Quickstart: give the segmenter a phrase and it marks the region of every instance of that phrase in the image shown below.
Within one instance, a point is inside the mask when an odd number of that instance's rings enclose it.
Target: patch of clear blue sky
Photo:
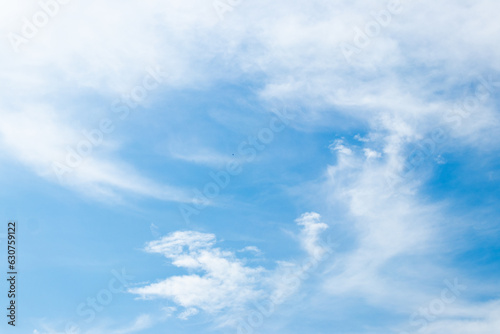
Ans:
[[[470,276],[485,282],[495,283],[492,279],[500,274],[500,252],[498,220],[500,216],[500,166],[497,160],[490,158],[499,154],[498,150],[481,151],[451,146],[443,155],[447,163],[440,165],[434,164],[432,168],[433,172],[430,178],[421,191],[429,200],[435,202],[444,202],[447,206],[445,212],[447,219],[443,241],[449,243],[449,253],[442,254],[450,266],[458,268]]]

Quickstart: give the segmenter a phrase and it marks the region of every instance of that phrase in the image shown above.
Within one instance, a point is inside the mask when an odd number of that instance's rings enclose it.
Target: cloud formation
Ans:
[[[225,251],[215,246],[216,242],[215,235],[211,234],[192,231],[176,231],[158,240],[150,242],[146,245],[145,250],[150,253],[158,253],[171,260],[173,265],[182,268],[199,273],[190,275],[174,276],[142,287],[129,289],[129,292],[147,298],[164,298],[169,299],[185,309],[178,317],[185,320],[200,310],[217,317],[220,325],[234,325],[236,317],[251,307],[251,303],[256,301],[270,299],[275,303],[280,303],[295,291],[298,287],[290,278],[298,267],[298,263],[284,262],[274,270],[266,269],[262,267],[250,267],[232,251]],[[326,246],[319,241],[320,233],[329,227],[320,221],[320,215],[312,212],[303,214],[296,222],[302,228],[298,237],[301,244],[308,254],[309,258],[319,261],[326,251]]]

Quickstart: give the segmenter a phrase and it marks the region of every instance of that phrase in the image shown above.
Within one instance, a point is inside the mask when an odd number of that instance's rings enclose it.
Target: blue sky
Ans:
[[[215,333],[413,334],[418,333],[497,334],[500,327],[500,243],[500,141],[500,62],[498,4],[495,0],[462,1],[284,1],[171,0],[84,2],[45,0],[2,5],[0,53],[0,217],[19,221],[18,329],[1,323],[2,331],[38,334]]]

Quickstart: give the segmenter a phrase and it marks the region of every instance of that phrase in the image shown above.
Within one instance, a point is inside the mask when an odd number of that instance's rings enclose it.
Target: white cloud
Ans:
[[[381,153],[370,149],[368,148],[364,148],[363,150],[364,154],[367,159],[374,159],[379,158],[381,157]]]
[[[199,313],[199,310],[195,308],[188,308],[180,314],[178,316],[179,319],[184,320],[188,320],[190,317],[195,315]]]
[[[340,153],[346,155],[350,155],[354,152],[352,150],[344,145],[344,141],[342,140],[335,140],[334,143],[330,144],[329,146],[330,150],[339,152]]]
[[[247,246],[237,252],[252,252],[258,255],[261,255],[262,253],[262,252],[258,247],[254,246]]]
[[[214,316],[218,326],[234,326],[237,315],[251,307],[251,303],[266,299],[278,304],[285,300],[299,288],[295,280],[301,277],[304,271],[310,270],[310,266],[317,264],[325,253],[326,249],[319,245],[319,234],[326,229],[327,225],[320,222],[320,215],[313,212],[303,215],[297,220],[297,224],[302,227],[298,237],[302,246],[306,251],[311,259],[304,267],[295,262],[280,263],[275,270],[270,270],[259,267],[250,267],[246,264],[244,259],[238,259],[233,252],[220,250],[222,249],[215,247],[216,237],[212,234],[189,231],[178,231],[170,234],[159,240],[149,242],[144,249],[148,252],[161,254],[171,260],[173,265],[196,272],[196,274],[171,277],[142,287],[130,289],[131,293],[139,295],[145,298],[168,298],[185,309],[177,317],[185,319],[201,310]],[[256,251],[256,247],[248,246],[245,250]]]
[[[300,239],[302,246],[311,257],[315,258],[319,258],[323,255],[325,251],[324,247],[319,245],[319,238],[321,233],[328,228],[327,224],[320,222],[321,216],[314,212],[304,213],[300,218],[299,217],[296,221],[299,226],[303,226],[300,237]]]
[[[233,253],[213,247],[215,243],[215,236],[211,234],[188,231],[184,232],[175,232],[157,241],[150,242],[146,247],[146,251],[153,253],[159,253],[170,259],[175,266],[203,272],[201,276],[196,274],[181,276],[175,276],[144,287],[131,289],[131,292],[146,297],[156,297],[169,298],[185,308],[198,308],[209,313],[214,313],[223,309],[242,306],[250,300],[255,299],[261,295],[261,277],[266,270],[259,267],[255,268],[247,267],[244,262],[236,258]]]
[[[399,295],[394,295],[392,277],[383,274],[393,259],[405,256],[416,256],[430,251],[435,230],[440,221],[439,206],[422,203],[415,195],[415,183],[410,179],[398,184],[393,185],[388,182],[387,176],[400,171],[404,158],[400,136],[388,135],[385,139],[385,150],[388,156],[384,161],[368,160],[359,154],[339,158],[337,164],[327,168],[327,180],[324,186],[328,195],[327,202],[343,208],[345,213],[339,218],[341,223],[356,235],[355,248],[338,255],[332,264],[324,288],[335,295],[354,294],[360,295],[369,300],[383,303],[390,294],[393,301],[399,298],[412,298],[413,294],[406,290]]]
[[[405,333],[414,333],[435,334],[446,333],[469,334],[497,334],[500,327],[500,321],[498,314],[500,311],[500,301],[495,300],[481,303],[475,302],[466,303],[462,302],[445,307],[440,310],[439,314],[427,314],[427,318],[422,316],[416,318],[420,321],[415,321],[415,326],[409,326],[405,328]]]
[[[2,119],[0,125],[1,147],[4,152],[30,167],[39,175],[47,179],[98,198],[107,199],[111,198],[118,199],[125,193],[141,195],[156,198],[161,200],[187,202],[190,200],[187,192],[182,189],[166,185],[161,185],[141,175],[130,166],[118,159],[108,158],[114,148],[102,140],[103,144],[93,146],[92,152],[87,156],[78,155],[83,159],[78,165],[72,165],[67,162],[72,150],[77,151],[79,142],[91,143],[83,134],[61,120],[63,118],[50,108],[38,108],[34,106],[28,109],[17,112],[0,111]]]

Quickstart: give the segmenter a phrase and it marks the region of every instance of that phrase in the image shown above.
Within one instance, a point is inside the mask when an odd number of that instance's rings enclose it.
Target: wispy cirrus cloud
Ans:
[[[75,168],[68,167],[66,163],[70,154],[77,154],[73,148],[84,140],[88,141],[83,132],[78,130],[73,126],[67,123],[50,107],[40,108],[34,106],[29,109],[16,112],[1,111],[2,121],[0,125],[1,147],[9,156],[17,159],[42,177],[61,185],[77,190],[89,196],[105,200],[119,200],[125,194],[140,195],[168,201],[190,202],[187,192],[182,189],[166,185],[162,185],[142,175],[131,166],[118,158],[111,158],[114,148],[111,141],[105,142],[102,147],[95,148],[91,155],[85,158],[82,164]],[[56,163],[63,164],[64,173],[59,173]]]

